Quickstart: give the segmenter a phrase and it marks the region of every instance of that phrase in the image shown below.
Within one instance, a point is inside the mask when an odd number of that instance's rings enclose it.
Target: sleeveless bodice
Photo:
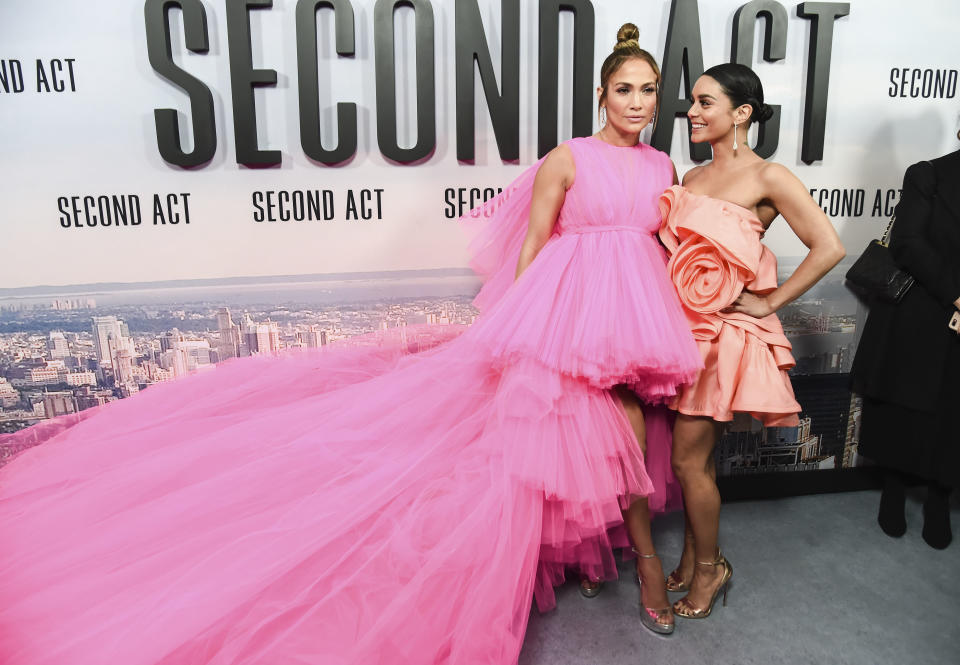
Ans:
[[[667,155],[644,144],[628,147],[614,146],[594,137],[570,139],[566,144],[573,154],[576,167],[575,181],[568,190],[556,226],[556,232],[561,234],[607,231],[643,231],[652,236],[657,232],[660,224],[658,201],[660,194],[672,184],[673,171]]]

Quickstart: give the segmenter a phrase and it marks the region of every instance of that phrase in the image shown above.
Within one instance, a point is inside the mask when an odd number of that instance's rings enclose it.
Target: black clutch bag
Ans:
[[[846,273],[846,280],[857,290],[867,295],[876,297],[885,301],[895,303],[900,301],[914,283],[914,278],[896,265],[891,256],[888,246],[890,233],[895,221],[895,215],[890,221],[882,239],[871,241],[862,254]]]

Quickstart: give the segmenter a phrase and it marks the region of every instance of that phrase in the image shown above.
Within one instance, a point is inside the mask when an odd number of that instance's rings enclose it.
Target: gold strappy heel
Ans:
[[[677,601],[673,606],[675,615],[688,619],[704,619],[710,615],[714,604],[721,591],[723,592],[723,606],[727,605],[727,592],[732,574],[732,565],[718,552],[717,560],[710,562],[696,562],[696,565],[713,566],[722,566],[724,571],[721,577],[720,583],[714,591],[709,603],[706,608],[698,608],[693,606],[688,599],[689,595]]]
[[[685,556],[681,554],[681,561],[678,565],[666,578],[666,587],[668,592],[680,592],[689,590],[689,583],[683,579],[681,571],[681,565]],[[684,541],[684,555],[688,547],[692,550],[695,541],[691,533],[686,531]]]
[[[648,629],[655,633],[663,635],[669,635],[673,633],[675,628],[675,622],[667,623],[663,620],[670,618],[673,614],[672,607],[660,608],[650,608],[643,605],[643,581],[638,572],[638,583],[640,586],[640,615],[641,623]],[[658,558],[656,554],[641,554],[634,548],[634,552],[639,558],[648,559]]]
[[[676,592],[687,591],[689,587],[688,583],[681,578],[680,569],[678,568],[671,572],[666,579],[666,587],[668,592]]]

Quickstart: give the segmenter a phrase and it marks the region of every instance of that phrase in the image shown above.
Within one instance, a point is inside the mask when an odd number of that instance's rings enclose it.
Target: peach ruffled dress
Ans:
[[[706,196],[694,194],[679,186],[672,186],[660,198],[662,223],[659,234],[670,255],[668,269],[704,362],[704,367],[694,383],[683,387],[669,405],[680,413],[708,417],[721,422],[731,421],[737,412],[748,413],[768,427],[797,425],[799,408],[787,373],[795,364],[790,345],[776,314],[756,318],[742,313],[722,311],[745,290],[764,295],[777,288],[777,267],[775,255],[760,242],[765,227],[753,212],[735,204]]]

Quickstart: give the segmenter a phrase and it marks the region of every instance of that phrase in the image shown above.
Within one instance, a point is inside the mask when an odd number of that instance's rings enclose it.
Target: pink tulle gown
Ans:
[[[158,386],[65,423],[51,423],[13,436],[48,438],[0,471],[0,661],[5,665],[303,665],[443,663],[470,665],[516,662],[534,594],[541,609],[554,604],[553,589],[569,566],[602,578],[617,574],[611,551],[624,508],[636,497],[652,494],[654,470],[649,473],[612,386],[629,383],[645,400],[665,400],[700,370],[701,359],[665,270],[666,256],[655,237],[660,220],[657,197],[672,181],[667,156],[644,145],[624,149],[585,137],[568,142],[578,169],[552,238],[516,283],[513,274],[527,219],[535,167],[465,221],[474,228],[475,267],[486,277],[479,320],[467,329],[431,328],[390,331],[345,348],[230,361],[213,371]]]

